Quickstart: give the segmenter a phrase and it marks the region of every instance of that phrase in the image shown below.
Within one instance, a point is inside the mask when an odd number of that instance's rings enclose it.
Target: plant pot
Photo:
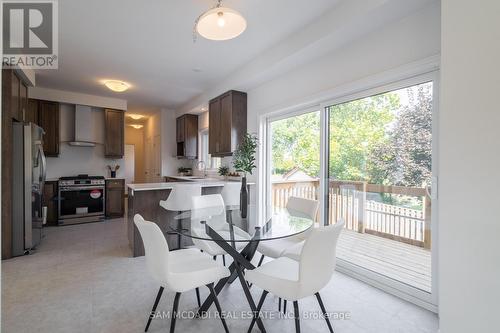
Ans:
[[[246,177],[242,177],[242,182],[240,194],[240,209],[242,219],[247,217],[248,203],[248,198],[247,181]]]
[[[111,176],[110,174],[111,178],[116,178],[116,171],[110,171]]]

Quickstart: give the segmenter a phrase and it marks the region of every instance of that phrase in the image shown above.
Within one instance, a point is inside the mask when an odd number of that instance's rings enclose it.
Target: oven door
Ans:
[[[73,187],[59,187],[59,219],[70,218],[76,218],[86,216],[104,215],[105,204],[104,203],[104,186],[77,186]]]

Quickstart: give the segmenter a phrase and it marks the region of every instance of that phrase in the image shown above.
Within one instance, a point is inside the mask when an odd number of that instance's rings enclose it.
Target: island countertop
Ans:
[[[201,195],[220,194],[227,183],[238,184],[239,182],[228,181],[206,178],[187,181],[134,184],[128,184],[127,230],[129,245],[132,251],[132,255],[135,257],[144,255],[144,249],[141,236],[134,222],[134,215],[139,214],[148,221],[156,223],[164,231],[167,242],[171,248],[176,248],[180,246],[185,247],[192,245],[192,240],[185,237],[181,237],[182,244],[179,244],[179,240],[177,236],[166,233],[170,228],[178,226],[179,220],[175,219],[179,212],[167,210],[159,205],[159,201],[168,199],[176,185],[181,184],[197,184],[201,186]],[[248,184],[249,193],[254,193],[255,191],[249,192],[252,184]],[[183,227],[190,228],[189,224],[185,223]]]
[[[127,184],[128,188],[134,191],[140,191],[161,190],[169,190],[173,189],[175,185],[180,184],[185,184],[189,182],[183,181],[178,182],[171,182],[151,183]],[[226,185],[224,184],[231,183],[235,182],[213,179],[197,179],[195,180],[190,180],[189,183],[195,183],[200,184],[202,188],[211,187],[222,187]],[[254,185],[254,183],[247,183],[247,185]]]

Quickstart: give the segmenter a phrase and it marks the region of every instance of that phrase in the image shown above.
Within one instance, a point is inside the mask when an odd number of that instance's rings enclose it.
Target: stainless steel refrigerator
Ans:
[[[13,153],[12,157],[13,169],[13,196],[12,200],[13,204],[13,255],[17,256],[29,253],[33,249],[41,242],[44,217],[42,203],[42,198],[43,190],[46,174],[46,161],[43,149],[43,136],[44,132],[42,128],[32,123],[27,123],[13,122]]]

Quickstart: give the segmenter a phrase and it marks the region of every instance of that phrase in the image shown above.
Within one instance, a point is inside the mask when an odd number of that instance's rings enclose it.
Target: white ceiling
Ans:
[[[196,18],[216,2],[212,0],[59,0],[59,70],[37,70],[37,86],[127,99],[130,106],[150,106],[176,108],[219,82],[262,53],[290,35],[296,33],[337,4],[341,0],[226,0],[223,4],[241,12],[247,18],[248,28],[241,36],[233,40],[222,42],[209,41],[199,37],[195,44],[192,38],[193,24]],[[98,82],[103,79],[117,79],[129,82],[134,86],[126,93],[112,93]]]

